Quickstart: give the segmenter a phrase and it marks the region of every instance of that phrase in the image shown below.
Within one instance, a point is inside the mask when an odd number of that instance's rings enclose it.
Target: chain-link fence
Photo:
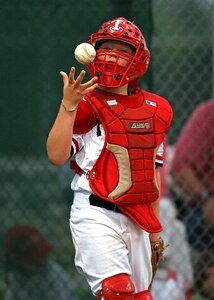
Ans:
[[[0,177],[1,227],[0,278],[0,299],[13,300],[24,299],[24,287],[31,291],[31,299],[94,299],[81,275],[76,272],[73,261],[74,253],[68,223],[72,194],[69,188],[69,182],[72,175],[68,166],[57,168],[49,164],[46,156],[45,143],[46,137],[58,110],[62,91],[62,83],[59,74],[61,70],[68,71],[71,65],[75,65],[78,71],[80,67],[74,59],[73,51],[77,44],[87,40],[89,34],[96,31],[103,22],[114,17],[123,16],[135,21],[144,33],[152,55],[151,65],[148,73],[141,82],[141,86],[167,98],[173,106],[174,119],[168,134],[169,149],[172,154],[184,124],[197,105],[213,96],[213,24],[214,4],[212,0],[166,0],[112,1],[84,0],[80,2],[59,0],[50,1],[40,0],[11,0],[1,2],[0,14],[1,26],[0,32],[1,42],[0,54],[1,68],[1,88],[0,113],[1,135]],[[37,278],[31,286],[26,277],[25,283],[17,283],[8,298],[4,296],[14,278],[8,271],[8,264],[4,244],[5,235],[9,228],[20,224],[24,224],[37,228],[53,247],[49,257],[54,265],[51,270],[52,275],[45,284],[45,275],[43,280],[45,295],[39,292]],[[177,210],[182,215],[184,204],[174,190],[172,196]],[[178,242],[174,248],[175,253],[181,253],[178,236]],[[176,299],[172,291],[163,299]],[[18,298],[18,289],[23,289],[22,298]],[[193,292],[195,298],[199,292],[194,285]],[[204,266],[209,265],[211,261],[204,259]],[[190,255],[195,245],[190,244]],[[57,272],[54,281],[53,268]],[[213,182],[210,191],[214,191]],[[186,227],[185,220],[181,223]],[[207,280],[201,277],[201,281]]]

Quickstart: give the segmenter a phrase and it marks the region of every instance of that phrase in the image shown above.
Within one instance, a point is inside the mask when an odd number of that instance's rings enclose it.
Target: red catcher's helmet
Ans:
[[[104,23],[98,31],[98,32],[90,35],[88,42],[95,47],[97,53],[95,58],[93,62],[88,65],[88,67],[91,77],[98,76],[98,84],[102,86],[111,87],[117,87],[122,86],[128,83],[132,87],[136,87],[139,77],[143,75],[147,70],[149,65],[150,57],[150,53],[148,49],[144,38],[141,32],[137,26],[123,17],[121,17],[109,21]],[[98,44],[104,40],[112,40],[121,41],[129,44],[136,49],[134,56],[131,56],[122,52],[113,52],[117,54],[117,58],[116,63],[106,61],[106,55],[110,51],[103,49],[97,50]],[[124,67],[117,64],[119,57],[125,59],[130,62],[128,66]],[[104,57],[104,61],[99,59],[100,56]]]

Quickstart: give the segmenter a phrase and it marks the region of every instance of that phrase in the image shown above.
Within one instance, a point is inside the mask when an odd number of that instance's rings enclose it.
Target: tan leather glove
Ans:
[[[153,280],[160,262],[164,260],[164,251],[168,245],[166,247],[163,240],[160,236],[159,239],[157,241],[151,242],[151,251],[152,253],[151,260],[153,275],[151,283],[149,288],[151,288]]]

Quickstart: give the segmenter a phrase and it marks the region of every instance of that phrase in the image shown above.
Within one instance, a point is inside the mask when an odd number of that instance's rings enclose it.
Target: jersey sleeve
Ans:
[[[76,134],[83,134],[89,131],[95,126],[96,122],[96,115],[91,106],[85,98],[80,101],[77,112],[75,121],[74,126],[73,132]]]
[[[161,143],[158,147],[156,154],[155,161],[156,168],[157,167],[162,167],[163,165],[163,143]]]
[[[72,140],[71,156],[71,157],[73,156],[81,150],[84,145],[84,143],[83,139],[81,135],[74,134]]]

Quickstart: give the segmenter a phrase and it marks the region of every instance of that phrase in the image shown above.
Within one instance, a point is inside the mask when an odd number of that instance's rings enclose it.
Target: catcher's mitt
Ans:
[[[155,275],[158,267],[161,261],[164,260],[164,251],[168,245],[166,247],[163,240],[160,236],[159,239],[157,241],[153,242],[151,242],[151,249],[152,255],[151,259],[153,275],[152,280],[153,281]],[[151,288],[152,283],[151,281],[150,288]]]

